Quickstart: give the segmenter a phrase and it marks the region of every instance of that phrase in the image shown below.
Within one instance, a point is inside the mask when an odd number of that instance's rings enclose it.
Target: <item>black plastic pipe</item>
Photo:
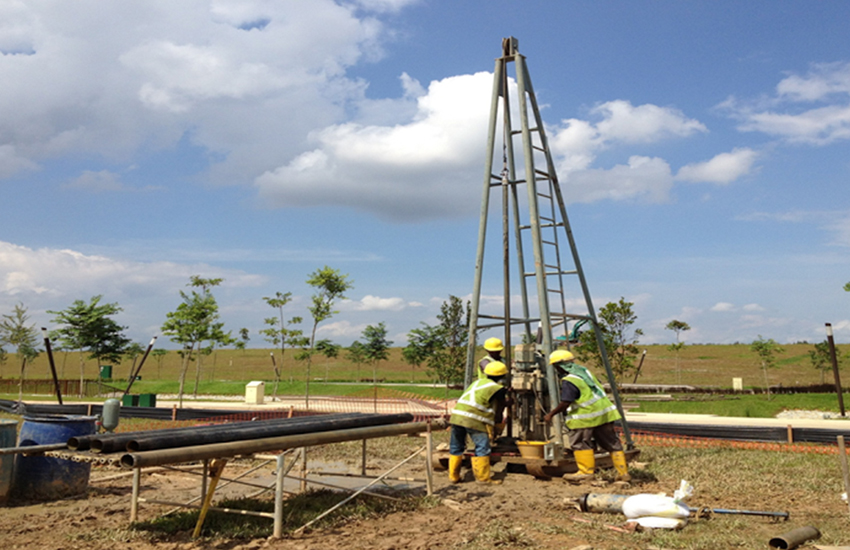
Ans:
[[[133,439],[126,444],[127,452],[139,452],[170,448],[212,444],[320,432],[412,422],[414,415],[407,413],[386,415],[378,414],[339,419],[316,418],[308,422],[290,423],[271,423],[267,425],[259,422],[248,423],[249,425],[234,429],[163,436],[153,435],[146,437]]]
[[[128,442],[134,439],[142,437],[214,431],[239,429],[244,426],[256,424],[257,422],[270,423],[287,423],[294,424],[312,421],[318,418],[345,418],[362,416],[362,413],[342,413],[338,414],[309,416],[290,418],[280,418],[255,421],[244,421],[210,425],[206,426],[191,426],[158,430],[103,434],[96,434],[72,437],[68,441],[68,448],[81,451],[90,449],[94,452],[112,452],[124,450]]]

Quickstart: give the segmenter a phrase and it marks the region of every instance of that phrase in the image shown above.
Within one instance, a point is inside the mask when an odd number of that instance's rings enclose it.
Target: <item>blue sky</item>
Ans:
[[[0,314],[23,302],[38,326],[51,326],[47,312],[99,294],[124,308],[118,320],[142,344],[156,333],[192,274],[226,279],[215,291],[227,329],[250,328],[252,346],[266,345],[257,332],[273,311],[261,299],[278,291],[294,293],[287,315],[308,317],[308,274],[326,264],[349,275],[355,286],[318,334],[348,346],[368,324],[385,322],[396,345],[421,322],[435,324],[439,306],[450,294],[467,297],[472,288],[492,71],[503,37],[516,36],[524,53],[542,110],[578,247],[596,307],[623,297],[633,302],[645,343],[670,342],[675,336],[663,327],[674,318],[690,323],[685,342],[746,343],[761,335],[783,342],[823,340],[825,321],[834,324],[838,342],[850,342],[850,294],[841,289],[850,278],[850,202],[848,193],[850,121],[850,3],[834,1],[552,2],[389,0],[82,2],[53,1],[0,3]],[[501,290],[498,269],[485,270],[484,297],[498,303]]]

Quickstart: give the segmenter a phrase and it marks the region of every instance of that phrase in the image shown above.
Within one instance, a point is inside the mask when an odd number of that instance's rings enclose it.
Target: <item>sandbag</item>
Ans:
[[[671,497],[663,495],[647,494],[639,494],[627,498],[623,503],[623,512],[626,517],[632,519],[650,516],[665,518],[687,518],[690,514],[689,507],[676,501]]]

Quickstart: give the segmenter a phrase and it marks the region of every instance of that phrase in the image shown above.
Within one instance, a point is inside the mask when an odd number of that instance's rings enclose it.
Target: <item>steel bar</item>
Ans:
[[[245,510],[210,506],[208,510],[234,514],[268,518],[273,518],[273,514],[266,512],[260,512]],[[170,501],[160,500],[156,499],[140,498],[138,502],[153,504],[186,508],[193,509],[201,509],[201,505],[185,504]]]
[[[38,454],[50,451],[54,451],[67,449],[67,445],[64,443],[56,443],[52,444],[36,445],[5,448],[0,449],[0,455],[19,454]]]
[[[137,378],[145,362],[155,343],[157,336],[154,336],[149,343],[143,356],[137,368],[131,373],[129,382],[127,387],[123,395],[128,395],[133,384]]]
[[[370,487],[383,479],[391,473],[422,453],[426,448],[423,446],[398,464],[374,480],[339,503],[329,509],[295,531],[295,533],[299,533],[311,525],[334,511],[364,492]]]
[[[144,467],[187,462],[212,458],[220,458],[301,447],[319,445],[368,438],[375,438],[420,433],[427,430],[428,422],[396,424],[304,434],[220,443],[125,454],[120,460],[124,467]]]
[[[63,405],[63,401],[55,365],[54,358],[50,341],[46,327],[41,327],[45,349],[47,354],[52,377],[59,405]]]

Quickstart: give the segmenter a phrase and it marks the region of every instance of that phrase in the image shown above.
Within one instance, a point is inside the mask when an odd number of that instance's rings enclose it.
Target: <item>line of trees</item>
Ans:
[[[309,336],[297,327],[305,319],[297,315],[286,319],[285,309],[292,301],[292,292],[278,292],[262,299],[275,310],[275,315],[265,319],[259,334],[279,352],[280,364],[271,353],[275,396],[283,374],[280,369],[287,348],[291,349],[295,359],[307,363],[305,398],[309,405],[309,387],[313,357],[318,354],[326,358],[325,379],[329,378],[327,360],[339,356],[343,348],[327,340],[317,340],[318,326],[338,313],[333,307],[354,287],[347,275],[325,265],[310,274],[305,282],[315,290],[308,309],[312,322]],[[218,347],[229,346],[244,350],[250,338],[248,328],[239,329],[239,339],[225,330],[213,292],[224,280],[193,275],[188,283],[189,291],[180,290],[181,303],[167,315],[161,331],[180,347],[181,363],[178,400],[182,403],[189,366],[195,361],[194,396],[197,394],[204,359]],[[98,365],[116,363],[125,357],[135,361],[145,349],[125,336],[125,329],[112,318],[123,310],[117,303],[106,303],[99,294],[88,301],[76,300],[66,310],[46,312],[54,316],[52,322],[59,327],[48,334],[56,350],[79,351],[81,389],[85,378],[85,360],[95,360]],[[469,335],[470,304],[451,294],[442,305],[435,325],[423,324],[407,333],[408,344],[402,350],[403,360],[411,366],[411,381],[415,369],[424,366],[434,380],[449,386],[463,382],[465,372],[466,346]],[[633,303],[622,297],[616,302],[611,302],[600,308],[597,318],[605,350],[616,379],[621,380],[637,370],[638,344],[643,331],[635,326],[637,318]],[[27,364],[40,354],[38,332],[23,303],[18,303],[11,313],[0,316],[0,377],[11,348],[20,363],[20,375],[23,380]],[[357,379],[361,380],[361,365],[371,365],[373,383],[377,384],[378,363],[387,359],[392,342],[387,339],[387,326],[382,322],[365,328],[361,337],[345,349],[344,357],[357,366]],[[769,371],[777,366],[777,358],[785,350],[773,340],[760,336],[750,344],[750,349],[757,357],[769,397]],[[573,349],[579,360],[597,368],[602,368],[602,358],[594,330],[584,330]],[[676,354],[677,382],[682,383],[679,355],[684,346],[681,335],[692,328],[686,322],[673,319],[664,328],[675,333],[675,342],[667,347]],[[827,340],[816,344],[809,352],[812,365],[821,373],[821,383],[832,364]],[[152,353],[160,368],[166,350],[156,349]],[[844,365],[850,357],[838,357],[839,367]],[[850,281],[842,288],[850,293]],[[290,370],[289,381],[294,381]]]

